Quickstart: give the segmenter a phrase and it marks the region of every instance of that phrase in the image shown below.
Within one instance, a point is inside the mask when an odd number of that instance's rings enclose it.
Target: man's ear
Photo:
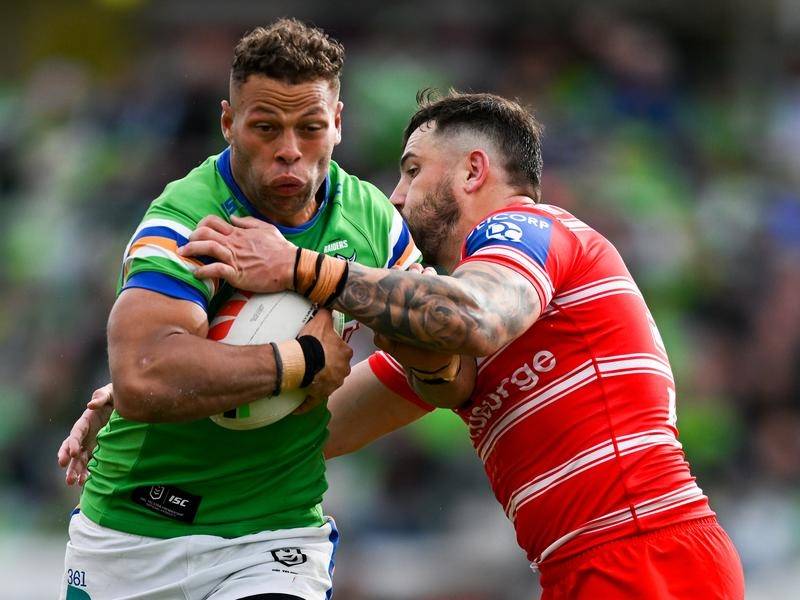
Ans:
[[[227,100],[222,100],[221,105],[222,111],[220,121],[221,128],[224,139],[230,144],[232,139],[231,131],[233,124],[233,108]]]
[[[464,190],[469,193],[473,193],[479,190],[485,183],[489,175],[490,163],[488,154],[483,149],[474,149],[468,153],[465,158],[466,178],[464,182]]]
[[[338,101],[336,106],[334,118],[334,124],[336,128],[337,132],[335,144],[341,143],[342,121],[343,102]]]

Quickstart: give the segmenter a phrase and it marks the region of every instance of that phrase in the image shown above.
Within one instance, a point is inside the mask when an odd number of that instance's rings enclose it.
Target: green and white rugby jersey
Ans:
[[[321,501],[327,486],[322,449],[330,415],[323,404],[305,415],[291,415],[267,427],[241,431],[222,428],[207,418],[187,423],[146,424],[125,420],[115,412],[101,433],[81,500],[81,510],[95,523],[129,533],[162,538],[201,533],[231,538],[265,530],[322,525]],[[210,319],[233,290],[225,282],[195,279],[196,260],[180,257],[176,252],[203,217],[213,214],[229,220],[230,215],[261,217],[232,179],[229,149],[206,160],[182,179],[171,183],[151,205],[126,250],[118,291],[139,287],[194,302],[205,308]],[[298,228],[279,227],[283,234],[297,245],[374,267],[407,266],[421,258],[398,212],[377,188],[352,176],[331,161],[328,177],[318,193],[321,208],[309,222]],[[345,326],[345,339],[352,341],[357,325],[352,321]]]

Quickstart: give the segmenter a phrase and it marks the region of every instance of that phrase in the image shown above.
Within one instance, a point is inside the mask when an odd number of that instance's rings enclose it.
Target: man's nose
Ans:
[[[297,138],[293,131],[287,130],[282,135],[280,139],[280,144],[275,155],[277,160],[286,164],[292,164],[301,158],[302,154],[299,147]]]
[[[406,191],[405,187],[398,183],[398,184],[392,193],[390,197],[390,201],[398,210],[402,210],[404,206],[406,198]]]

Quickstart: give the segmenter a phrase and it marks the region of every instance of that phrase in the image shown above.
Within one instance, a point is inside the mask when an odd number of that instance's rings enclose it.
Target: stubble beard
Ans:
[[[284,218],[290,218],[299,213],[307,209],[308,205],[315,202],[316,189],[311,190],[312,184],[308,183],[301,191],[294,195],[290,196],[285,196],[272,193],[269,189],[264,186],[256,186],[253,195],[252,201],[258,210],[268,216],[271,216],[277,219]]]

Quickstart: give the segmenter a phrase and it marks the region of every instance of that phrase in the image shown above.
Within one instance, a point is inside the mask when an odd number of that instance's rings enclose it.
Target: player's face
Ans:
[[[323,80],[292,84],[252,74],[243,85],[231,87],[231,103],[223,102],[222,129],[232,149],[231,159],[233,172],[237,182],[254,205],[267,216],[282,224],[296,226],[308,221],[316,210],[314,195],[326,177],[334,146],[340,142],[342,103],[338,101],[338,92],[330,82]]]
[[[414,131],[409,138],[401,158],[400,179],[391,196],[391,201],[401,212],[417,245],[426,261],[441,264],[447,261],[443,253],[452,246],[452,237],[462,213],[453,191],[453,177],[451,173],[454,161],[452,156],[443,140],[438,140],[433,134],[433,127],[426,124]]]

